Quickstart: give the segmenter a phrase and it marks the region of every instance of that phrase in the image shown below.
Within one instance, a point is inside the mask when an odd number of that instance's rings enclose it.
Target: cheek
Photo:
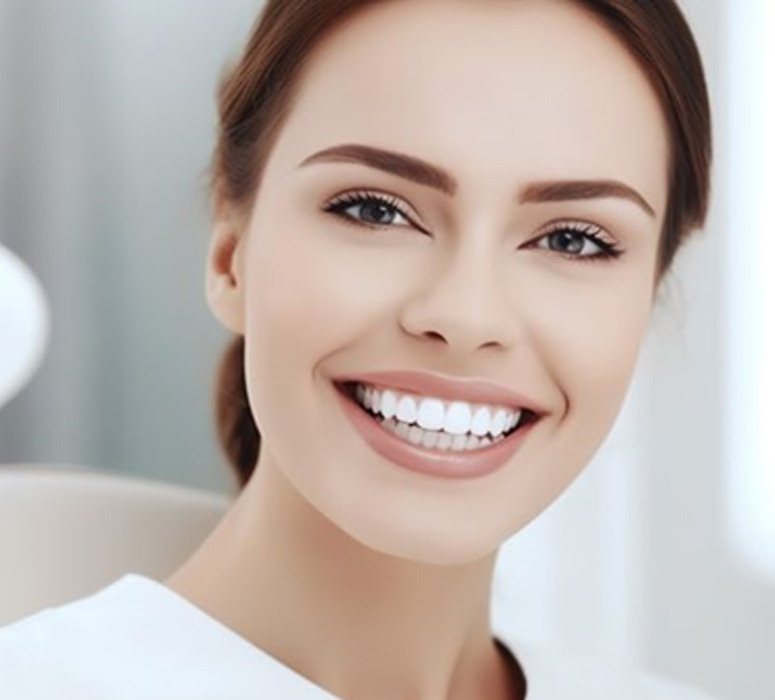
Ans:
[[[268,223],[257,233],[247,256],[248,276],[246,303],[247,325],[257,347],[260,343],[279,362],[278,366],[292,366],[296,372],[303,369],[296,360],[302,357],[309,359],[313,355],[326,349],[337,335],[339,327],[347,322],[350,308],[358,299],[357,291],[347,284],[347,270],[341,261],[336,260],[315,237],[291,224]]]
[[[552,336],[547,341],[547,353],[559,387],[565,395],[569,412],[578,412],[591,431],[604,432],[614,420],[623,400],[632,377],[651,312],[651,292],[647,284],[636,286],[614,286],[587,295],[581,294],[561,315],[555,313],[547,331]]]
[[[507,536],[522,527],[558,497],[590,462],[614,425],[631,380],[650,313],[650,291],[645,288],[622,294],[624,287],[609,287],[605,294],[577,294],[544,302],[530,319],[535,346],[546,374],[562,401],[558,406],[558,413],[536,438],[532,455],[525,452],[522,468],[503,474],[504,483],[490,495],[491,500],[482,504],[491,511],[509,514],[503,531]]]
[[[303,345],[307,357],[315,361],[324,359],[323,355],[357,342],[390,323],[390,313],[395,313],[395,302],[411,275],[408,269],[406,253],[374,247],[355,241],[341,241],[342,232],[300,222],[298,230],[289,236],[276,236],[271,246],[256,245],[248,303],[250,317],[272,329],[266,341],[272,344],[285,337],[285,345],[292,341]]]
[[[371,333],[386,322],[380,308],[388,308],[391,300],[388,277],[376,274],[347,250],[309,226],[264,222],[253,229],[245,258],[246,274],[245,318],[248,389],[260,429],[262,410],[283,412],[287,415],[313,415],[316,409],[315,382],[320,379],[319,367],[330,356]]]

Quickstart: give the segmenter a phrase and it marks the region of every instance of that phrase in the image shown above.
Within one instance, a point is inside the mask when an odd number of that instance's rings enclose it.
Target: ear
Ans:
[[[228,329],[237,334],[244,334],[244,284],[242,256],[244,251],[246,234],[237,227],[233,221],[227,218],[222,218],[216,221],[212,231],[207,258],[205,277],[205,292],[208,306],[217,319]]]

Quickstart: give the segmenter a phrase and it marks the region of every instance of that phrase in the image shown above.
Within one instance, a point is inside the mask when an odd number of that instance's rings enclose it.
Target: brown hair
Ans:
[[[308,53],[331,27],[356,10],[377,0],[267,0],[251,31],[247,44],[239,60],[224,72],[218,89],[219,129],[211,167],[211,191],[216,217],[225,207],[246,218],[261,179],[265,163],[285,117],[294,100],[298,74]],[[615,33],[641,65],[661,101],[669,132],[671,155],[669,194],[660,239],[654,283],[660,282],[691,231],[704,225],[709,201],[712,148],[710,105],[700,54],[685,18],[674,0],[576,0],[605,23]],[[244,372],[244,338],[238,334],[229,344],[222,358],[215,380],[214,402],[219,440],[241,488],[247,483],[256,465],[261,439],[248,402]]]

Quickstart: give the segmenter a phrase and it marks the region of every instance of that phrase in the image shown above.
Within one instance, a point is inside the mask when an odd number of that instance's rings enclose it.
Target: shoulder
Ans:
[[[154,641],[152,634],[143,640],[140,635],[142,628],[151,629],[149,617],[142,612],[136,596],[130,596],[126,582],[117,582],[97,592],[62,605],[47,608],[0,628],[0,698],[23,698],[27,700],[41,700],[55,697],[65,700],[109,700],[120,697],[130,688],[141,691],[139,684],[144,676],[138,672],[153,665]]]
[[[224,698],[231,700],[271,700],[286,698],[322,700],[326,697],[307,681],[237,635],[155,580],[133,573],[90,595],[60,606],[48,608],[0,629],[0,699],[27,700],[181,700]]]
[[[23,698],[27,700],[41,700],[52,697],[73,698],[80,697],[85,699],[95,697],[79,674],[78,663],[73,663],[74,645],[60,644],[61,620],[56,608],[49,608],[0,628],[0,697]]]

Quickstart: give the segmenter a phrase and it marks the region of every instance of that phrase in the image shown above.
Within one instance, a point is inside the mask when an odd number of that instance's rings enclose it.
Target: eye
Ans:
[[[611,261],[619,257],[624,251],[616,245],[603,239],[601,235],[602,229],[592,224],[575,221],[553,223],[550,229],[541,236],[538,241],[546,240],[550,244],[535,246],[556,252],[565,258],[581,262],[602,261]]]
[[[576,221],[563,221],[552,224],[537,241],[547,240],[556,245],[536,245],[535,247],[552,250],[565,258],[580,262],[613,261],[625,252],[616,245],[603,239],[601,228],[593,224]],[[398,198],[371,191],[354,191],[338,196],[325,205],[324,211],[334,214],[350,224],[377,229],[396,227],[391,225],[396,215],[403,218],[405,223],[416,228],[402,203]],[[351,209],[357,211],[359,215],[348,213]]]
[[[330,201],[323,210],[335,214],[347,222],[357,225],[364,225],[375,228],[391,227],[391,223],[396,215],[403,217],[405,224],[413,225],[409,216],[399,199],[375,192],[359,191],[343,194]],[[358,211],[360,216],[348,213],[348,209]]]

